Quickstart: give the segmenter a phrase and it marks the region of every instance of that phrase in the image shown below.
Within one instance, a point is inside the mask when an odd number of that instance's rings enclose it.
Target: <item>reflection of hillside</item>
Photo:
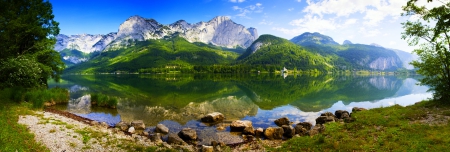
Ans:
[[[238,88],[232,85],[228,82],[215,81],[209,80],[193,80],[192,77],[167,78],[157,75],[151,75],[155,77],[147,78],[141,75],[124,75],[118,76],[112,75],[92,75],[90,76],[72,76],[65,78],[70,81],[77,82],[78,85],[89,86],[90,92],[102,92],[100,93],[116,96],[122,98],[128,99],[128,102],[132,102],[137,106],[141,105],[148,106],[168,106],[183,107],[192,102],[202,102],[206,100],[213,99],[237,92]]]
[[[129,121],[140,119],[150,126],[154,126],[160,122],[166,120],[172,120],[177,122],[183,124],[191,120],[199,120],[203,116],[209,113],[216,112],[220,112],[225,115],[227,120],[235,120],[244,118],[246,116],[255,116],[258,110],[258,106],[254,104],[251,100],[246,97],[237,98],[236,96],[229,96],[227,97],[218,98],[213,100],[196,103],[192,102],[181,108],[173,107],[167,105],[163,106],[155,106],[137,105],[131,104],[129,105],[125,102],[118,106],[118,110],[121,116],[122,120]]]
[[[353,77],[339,76],[335,77],[329,76],[314,77],[306,76],[301,76],[296,78],[292,77],[287,77],[286,79],[256,80],[251,80],[239,82],[238,85],[261,109],[273,109],[273,108],[288,104],[298,107],[301,111],[319,111],[328,108],[338,101],[342,101],[346,103],[362,101],[371,101],[383,99],[387,97],[392,97],[402,84],[401,80],[394,77]]]

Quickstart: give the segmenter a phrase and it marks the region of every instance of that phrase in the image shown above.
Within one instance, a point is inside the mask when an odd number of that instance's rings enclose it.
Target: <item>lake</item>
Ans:
[[[76,75],[63,76],[61,83],[49,83],[50,87],[60,87],[70,89],[70,100],[68,104],[55,106],[58,109],[63,110],[98,121],[105,121],[112,126],[121,120],[129,122],[135,120],[143,120],[150,130],[159,123],[165,124],[174,132],[178,131],[185,127],[200,129],[210,133],[200,134],[199,138],[206,136],[213,138],[222,138],[222,136],[232,136],[226,131],[217,131],[213,126],[209,126],[198,121],[204,115],[213,112],[219,112],[225,115],[227,122],[234,120],[251,120],[254,127],[261,127],[276,126],[273,121],[285,116],[295,123],[307,121],[315,124],[315,120],[320,114],[328,111],[333,113],[337,110],[346,110],[350,112],[353,107],[373,108],[391,106],[397,104],[404,106],[413,104],[419,101],[432,97],[432,93],[427,92],[428,87],[418,85],[417,77],[398,76],[367,76],[345,75],[336,76],[330,75],[291,75],[283,76],[271,74],[200,74],[194,75],[172,74],[152,74],[144,75]],[[90,106],[90,93],[100,93],[119,98],[117,109],[94,107]]]

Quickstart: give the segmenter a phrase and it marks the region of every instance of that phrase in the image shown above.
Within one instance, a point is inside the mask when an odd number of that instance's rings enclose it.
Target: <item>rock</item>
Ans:
[[[182,139],[186,141],[190,141],[198,139],[197,138],[197,134],[195,130],[190,128],[183,128],[178,134],[178,136]]]
[[[304,136],[308,134],[309,130],[309,129],[306,128],[301,125],[296,125],[295,128],[295,133],[299,135],[300,136]]]
[[[137,130],[144,130],[145,129],[145,125],[143,121],[144,120],[136,120],[131,122],[131,126],[135,128]]]
[[[344,122],[346,123],[350,123],[355,121],[356,120],[352,117],[347,117],[349,118],[344,118]]]
[[[264,129],[259,127],[259,129],[258,127],[255,131],[255,136],[258,137],[262,137],[263,133],[264,133]]]
[[[309,135],[312,136],[316,135],[323,132],[324,130],[325,132],[325,126],[321,124],[317,124],[309,131]]]
[[[47,107],[52,106],[52,103],[50,102],[44,102],[44,106]]]
[[[202,145],[202,152],[213,152],[214,151],[214,147],[212,146],[210,146]]]
[[[186,145],[187,143],[182,140],[184,139],[181,139],[178,135],[173,133],[169,133],[167,143],[171,144],[180,145]]]
[[[316,117],[316,124],[324,124],[330,122],[335,122],[335,118],[334,114],[333,114],[330,112],[325,112],[327,113],[322,113],[321,116],[320,115],[317,119]]]
[[[128,123],[121,121],[115,125],[116,127],[117,128],[118,128],[123,131],[128,131],[129,126]]]
[[[161,136],[161,134],[160,133],[157,133],[149,135],[150,136],[150,140],[153,142],[158,143],[162,143],[163,142]]]
[[[335,111],[335,114],[336,118],[341,119],[345,119],[343,118],[349,117],[349,112],[344,110],[339,110]]]
[[[108,128],[109,126],[106,122],[102,122],[101,121],[100,126],[104,128]]]
[[[352,109],[352,113],[355,112],[368,110],[364,108],[354,107]]]
[[[292,138],[295,134],[295,129],[290,125],[284,125],[282,126],[284,133],[283,135],[288,138]]]
[[[134,127],[130,127],[128,130],[128,132],[132,134],[135,133],[135,128]]]
[[[290,120],[286,117],[282,117],[284,118],[280,118],[274,121],[276,125],[280,126],[280,127],[284,125],[290,125]]]
[[[307,130],[311,130],[312,126],[313,125],[309,122],[301,122],[296,125],[298,126],[299,125],[306,129]]]
[[[245,128],[249,127],[253,127],[252,124],[252,122],[247,120],[236,120],[232,122],[230,126],[230,130],[233,131],[238,132],[242,132]]]
[[[157,124],[156,128],[155,129],[156,134],[157,133],[161,133],[165,134],[169,133],[169,127],[168,129],[165,125],[161,124]]]
[[[218,112],[215,112],[208,114],[202,118],[201,119],[202,122],[213,123],[215,123],[222,122],[224,119],[225,118],[223,114]]]
[[[92,121],[91,120],[90,125],[95,126],[99,125],[99,122],[97,121]]]
[[[243,131],[242,133],[248,135],[255,135],[255,132],[253,127],[246,127]]]
[[[264,132],[265,137],[271,140],[276,139],[282,139],[282,137],[284,133],[284,132],[283,128],[279,127],[268,127]]]

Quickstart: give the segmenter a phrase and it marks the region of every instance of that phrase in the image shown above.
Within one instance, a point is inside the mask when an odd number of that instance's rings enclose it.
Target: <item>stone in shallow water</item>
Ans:
[[[201,119],[202,122],[213,123],[215,123],[222,122],[224,119],[225,118],[223,114],[218,112],[215,112],[208,114],[202,118]]]
[[[168,129],[165,125],[161,124],[158,124],[155,129],[156,134],[157,133],[161,133],[165,134],[169,133],[169,127]]]
[[[282,127],[280,126],[286,125],[290,125],[290,121],[287,117],[284,117],[280,118],[274,121],[276,125]]]
[[[282,126],[284,133],[283,135],[288,138],[292,138],[295,134],[295,130],[292,126],[288,125],[284,125]]]
[[[271,140],[276,139],[282,139],[284,132],[283,128],[279,127],[268,127],[264,132],[265,137]]]
[[[132,125],[135,129],[140,130],[144,130],[145,129],[145,125],[143,121],[144,120],[136,120],[131,122],[131,127]]]
[[[197,139],[197,134],[195,130],[190,128],[183,128],[178,134],[179,137],[186,141],[195,140]]]
[[[245,128],[249,127],[253,127],[252,124],[252,122],[247,120],[236,120],[232,122],[230,126],[230,130],[233,131],[238,132],[242,132]]]
[[[183,141],[184,140],[180,138],[177,134],[171,133],[168,135],[168,138],[167,143],[171,144],[180,145],[186,145],[187,143]]]

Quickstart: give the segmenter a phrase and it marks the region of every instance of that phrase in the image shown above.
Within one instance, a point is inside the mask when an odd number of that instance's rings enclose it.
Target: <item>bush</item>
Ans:
[[[91,94],[91,105],[94,105],[103,107],[116,108],[118,101],[116,97],[109,96],[104,94],[99,93],[97,94]]]
[[[44,90],[40,89],[36,90],[32,90],[28,91],[24,94],[23,101],[29,102],[33,103],[33,108],[41,109],[42,108],[46,105],[54,105],[60,103],[67,103],[69,99],[69,94],[68,90],[61,88],[51,88],[53,89]]]

